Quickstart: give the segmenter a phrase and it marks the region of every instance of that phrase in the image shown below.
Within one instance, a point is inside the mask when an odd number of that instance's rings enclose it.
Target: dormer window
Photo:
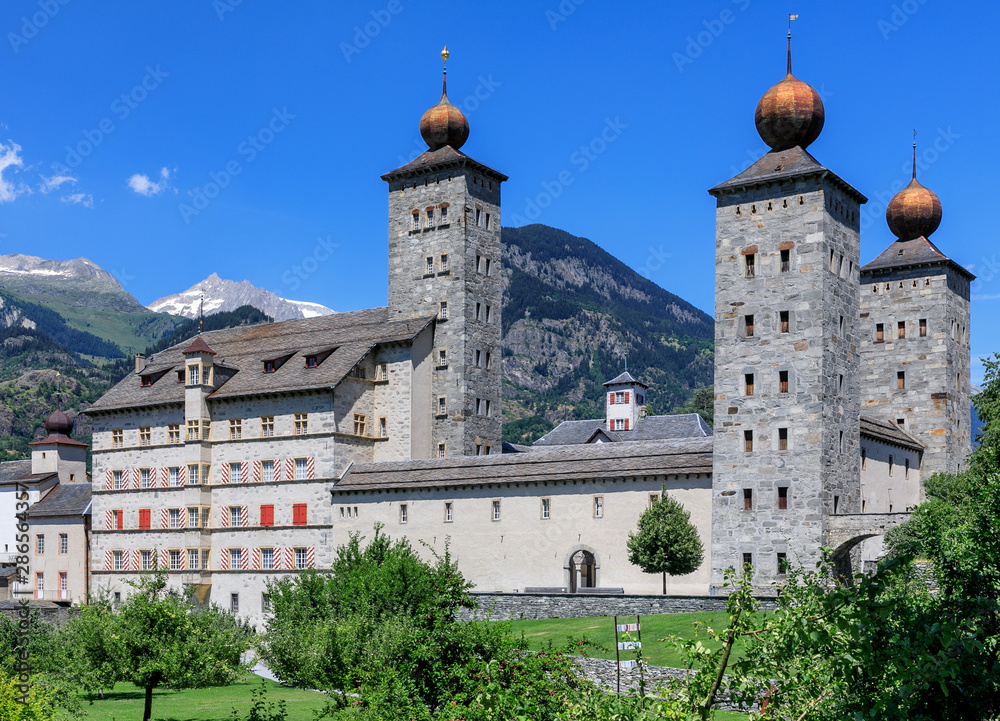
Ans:
[[[152,375],[142,375],[141,378],[141,387],[147,387],[153,385],[153,379]]]
[[[185,381],[185,370],[178,370],[177,372],[176,370],[177,376],[177,383],[184,383]]]
[[[200,385],[200,365],[192,365],[188,367],[188,385]]]
[[[313,368],[318,367],[319,363],[318,356],[316,355],[307,355],[305,358],[305,368]]]
[[[272,373],[276,371],[277,366],[276,362],[272,360],[268,360],[263,362],[264,368],[264,373]]]

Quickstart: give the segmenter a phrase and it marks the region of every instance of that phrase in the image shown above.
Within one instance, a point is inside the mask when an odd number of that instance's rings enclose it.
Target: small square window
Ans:
[[[749,314],[744,316],[745,326],[745,333],[746,337],[754,337],[754,315]]]
[[[550,498],[542,498],[540,502],[541,502],[541,518],[544,520],[548,520],[550,517]]]
[[[788,428],[778,428],[778,449],[783,451],[788,449]]]
[[[448,319],[448,306],[446,301],[441,301],[439,308],[439,319],[444,320]]]
[[[789,311],[780,311],[779,313],[780,333],[789,333]]]
[[[897,385],[897,389],[905,389],[905,371],[897,371],[896,375]]]
[[[780,250],[780,272],[785,273],[790,272],[790,250]]]
[[[745,395],[750,396],[754,395],[754,374],[748,373],[744,374],[745,388]]]
[[[408,517],[408,505],[404,503],[399,505],[399,523],[403,524],[407,523]]]
[[[778,487],[778,509],[783,510],[787,509],[788,497],[788,487]]]
[[[919,319],[919,337],[927,337],[927,319]]]
[[[593,500],[593,514],[594,518],[603,518],[604,504],[603,496],[595,496]]]
[[[878,323],[876,326],[876,338],[875,342],[880,343],[884,342],[885,338],[884,329],[884,324]]]
[[[789,393],[789,371],[783,370],[779,372],[779,393]]]
[[[448,254],[444,253],[440,255],[440,268],[441,272],[449,272],[449,261]]]
[[[898,321],[897,326],[897,338],[901,339],[905,339],[906,335],[906,326],[905,321]]]
[[[744,432],[744,451],[748,453],[753,451],[753,431],[748,430]]]
[[[776,553],[777,569],[777,575],[785,575],[788,569],[788,565],[786,553],[780,552]]]
[[[453,521],[453,502],[445,502],[444,507],[444,521],[449,523]]]
[[[743,563],[743,569],[744,573],[752,573],[753,561],[753,553],[742,553]]]
[[[425,274],[429,275],[434,273],[434,261],[433,257],[426,257],[426,265]]]
[[[497,521],[501,520],[501,501],[497,499],[492,501],[492,520]]]
[[[743,489],[743,506],[744,510],[753,510],[753,493],[752,489]]]
[[[659,494],[653,493],[655,494],[649,494],[648,503],[648,507],[651,508],[660,499]]]
[[[231,593],[230,606],[230,611],[235,614],[239,612],[239,593]]]
[[[446,447],[446,443],[439,443],[437,447],[437,458],[446,458],[447,456]]]
[[[387,417],[379,417],[379,438],[388,438],[387,423]]]

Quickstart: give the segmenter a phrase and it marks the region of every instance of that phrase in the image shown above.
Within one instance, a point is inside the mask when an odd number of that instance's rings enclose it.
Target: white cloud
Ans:
[[[153,181],[148,175],[142,174],[133,174],[128,180],[128,186],[135,192],[141,195],[148,197],[156,195],[169,188],[170,171],[165,166],[159,173],[160,182]]]
[[[39,189],[40,189],[42,193],[47,193],[66,183],[76,183],[78,179],[70,176],[56,175],[58,176],[49,177],[41,176],[43,182]]]
[[[9,145],[0,144],[0,203],[12,201],[19,195],[30,191],[22,184],[17,184],[3,177],[4,172],[11,167],[23,167],[23,161],[20,156],[21,146],[12,141],[8,141]]]
[[[61,201],[65,203],[82,205],[88,208],[93,208],[93,199],[90,194],[80,193],[76,193],[61,197]]]

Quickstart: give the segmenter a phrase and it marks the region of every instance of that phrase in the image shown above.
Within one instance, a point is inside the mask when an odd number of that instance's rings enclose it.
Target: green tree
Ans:
[[[692,572],[700,566],[704,557],[704,550],[696,528],[690,521],[690,514],[681,504],[670,497],[663,486],[661,499],[651,505],[639,518],[636,534],[630,533],[627,542],[629,561],[647,573],[663,573],[663,593],[666,594],[666,575],[684,575]]]
[[[168,588],[165,574],[155,574],[130,583],[134,589],[114,612],[105,605],[86,611],[68,623],[64,632],[67,643],[80,640],[80,646],[71,652],[72,665],[80,684],[89,690],[110,685],[117,681],[131,682],[145,691],[143,721],[150,721],[153,692],[158,687],[181,689],[230,684],[245,667],[240,658],[250,645],[252,629],[216,606],[199,606],[190,595]]]
[[[670,413],[674,414],[698,413],[706,422],[709,426],[713,426],[714,422],[714,386],[706,386],[708,387],[697,388],[693,391],[691,396],[684,404],[676,406]]]

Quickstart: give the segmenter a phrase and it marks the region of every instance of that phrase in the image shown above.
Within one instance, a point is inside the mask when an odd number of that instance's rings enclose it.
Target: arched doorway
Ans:
[[[589,551],[580,549],[574,552],[571,557],[569,566],[570,574],[569,593],[577,593],[582,588],[595,588],[597,584],[597,566],[594,554]]]

